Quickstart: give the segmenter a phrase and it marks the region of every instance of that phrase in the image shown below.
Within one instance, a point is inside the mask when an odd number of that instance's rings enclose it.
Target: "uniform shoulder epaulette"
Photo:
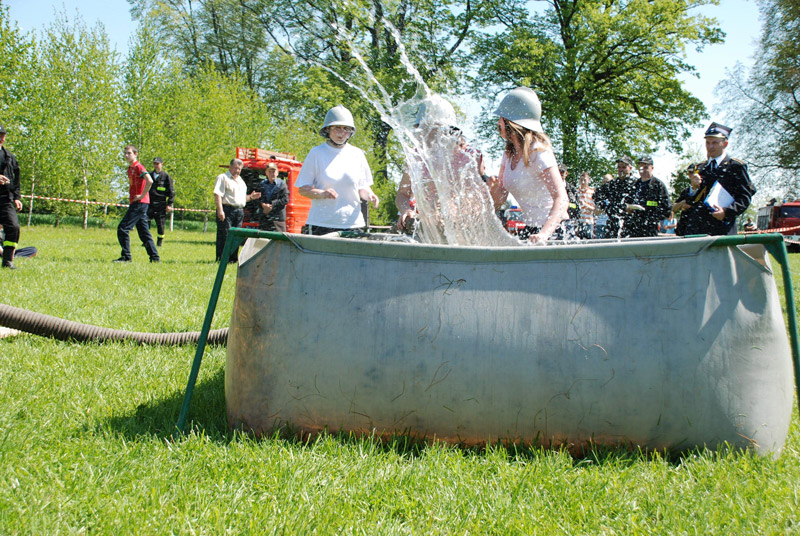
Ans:
[[[731,161],[741,165],[746,165],[746,162],[743,160],[733,157],[731,157]]]

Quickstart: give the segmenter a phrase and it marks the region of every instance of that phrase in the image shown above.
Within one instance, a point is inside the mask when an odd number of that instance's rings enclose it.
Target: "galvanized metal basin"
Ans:
[[[234,310],[229,334],[225,384],[229,425],[263,434],[285,425],[301,433],[338,430],[385,435],[403,433],[468,445],[500,441],[581,447],[591,443],[677,450],[727,443],[764,453],[779,454],[786,441],[794,396],[792,357],[768,255],[762,245],[722,245],[714,238],[646,240],[571,246],[484,248],[418,245],[290,235],[292,241],[248,240],[238,274]]]

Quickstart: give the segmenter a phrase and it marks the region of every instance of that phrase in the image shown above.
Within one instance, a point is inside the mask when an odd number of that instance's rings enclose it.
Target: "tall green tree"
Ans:
[[[176,108],[180,99],[180,89],[186,76],[182,69],[180,61],[170,57],[170,51],[159,38],[157,33],[144,26],[140,26],[130,43],[128,55],[125,59],[122,70],[121,111],[121,131],[125,142],[133,144],[138,147],[143,158],[164,155],[154,154],[164,150],[166,146],[171,144],[172,126],[176,120]]]
[[[401,156],[395,142],[390,138],[391,128],[381,117],[371,101],[388,110],[415,95],[420,81],[437,91],[456,90],[459,86],[459,73],[467,67],[469,61],[464,46],[468,37],[477,27],[483,1],[435,0],[420,2],[373,0],[327,0],[312,2],[276,2],[268,0],[240,0],[259,20],[277,47],[307,64],[318,66],[329,74],[329,86],[343,88],[345,103],[363,120],[367,136],[372,140],[371,147],[364,147],[372,158],[376,189],[383,201],[377,217],[385,222],[394,219],[396,211],[393,204],[395,188],[388,171]],[[316,99],[330,106],[340,103],[323,97]],[[412,67],[418,74],[412,75]]]
[[[239,73],[225,74],[209,62],[188,70],[158,34],[143,25],[134,37],[123,69],[122,116],[122,129],[126,142],[138,145],[141,160],[147,164],[156,156],[162,157],[168,170],[175,180],[177,207],[211,209],[213,179],[234,156],[236,146],[273,148],[274,123],[270,112]]]
[[[482,65],[472,83],[475,96],[495,95],[519,85],[531,86],[541,98],[546,130],[562,153],[563,161],[571,167],[588,170],[599,176],[607,169],[613,155],[650,151],[663,142],[677,151],[689,133],[686,127],[700,121],[705,115],[704,105],[681,86],[679,75],[696,72],[686,61],[685,51],[688,46],[702,47],[720,41],[723,35],[713,19],[691,14],[694,8],[717,2],[713,0],[547,0],[545,10],[533,13],[522,1],[498,3],[494,8],[495,18],[502,22],[502,30],[492,34],[476,36],[472,49]]]
[[[36,74],[36,65],[35,42],[32,37],[24,33],[10,20],[8,8],[0,1],[0,87],[4,88],[5,98],[0,99],[0,122],[8,132],[6,145],[15,152],[20,163],[24,182],[30,181],[30,190],[27,183],[21,188],[23,194],[32,192],[35,181],[39,153],[37,149],[39,138],[39,127],[42,117],[36,117],[37,106],[33,103],[39,96],[38,86],[41,81]],[[31,198],[29,205],[29,215],[33,205]]]
[[[272,147],[271,135],[274,125],[266,109],[255,94],[240,77],[224,75],[209,64],[201,67],[193,77],[184,77],[176,92],[172,118],[167,125],[168,141],[160,147],[153,148],[171,162],[170,173],[176,177],[176,199],[180,198],[181,206],[209,209],[213,206],[213,179],[226,168],[230,160],[235,157],[235,147]]]
[[[101,24],[89,29],[80,19],[72,23],[63,15],[45,30],[39,51],[37,75],[41,80],[37,105],[44,109],[37,111],[37,116],[47,116],[40,126],[40,135],[47,137],[48,157],[59,165],[42,185],[42,191],[50,196],[75,198],[85,200],[114,200],[121,187],[121,140],[119,130],[119,61],[116,53],[111,49],[107,35]],[[57,216],[75,212],[74,205],[60,203],[53,206]],[[98,209],[86,204],[82,208],[84,228],[87,224],[89,213]]]
[[[797,52],[800,48],[800,0],[761,0],[761,9],[763,25],[754,64],[749,73],[739,64],[719,88],[725,97],[724,106],[732,120],[730,126],[735,126],[732,139],[737,155],[747,159],[751,170],[760,184],[788,195],[794,198],[800,188],[800,57]]]
[[[358,142],[367,152],[376,177],[376,189],[385,191],[383,213],[393,216],[392,200],[394,191],[387,171],[399,154],[390,138],[391,130],[357,87],[383,106],[391,106],[414,95],[417,89],[416,81],[401,60],[401,44],[405,44],[410,61],[418,67],[421,79],[438,91],[458,88],[458,74],[467,66],[468,57],[462,50],[467,38],[474,29],[484,0],[433,0],[422,2],[371,0],[325,0],[317,2],[296,2],[292,0],[129,0],[142,20],[154,19],[190,65],[209,60],[223,73],[235,69],[245,75],[276,115],[282,115],[281,123],[292,124],[301,121],[316,128],[329,107],[345,103],[361,121]],[[260,79],[249,74],[249,65],[259,65]],[[387,100],[373,80],[386,89]]]
[[[211,62],[223,74],[240,76],[250,88],[259,91],[267,87],[270,74],[270,60],[268,39],[262,26],[238,0],[129,0],[134,18],[140,20],[142,30],[150,33],[166,43],[183,61],[189,73],[194,73],[202,69],[204,64]]]
[[[19,123],[19,115],[24,108],[23,104],[27,96],[27,85],[32,72],[33,52],[34,44],[32,38],[20,30],[17,24],[10,19],[8,7],[0,0],[0,81],[4,90],[4,98],[0,100],[0,123],[8,128],[15,126]]]

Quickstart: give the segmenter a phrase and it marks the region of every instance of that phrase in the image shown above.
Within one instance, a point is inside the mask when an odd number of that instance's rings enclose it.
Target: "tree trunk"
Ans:
[[[36,161],[35,154],[31,163],[31,194],[29,206],[28,220],[27,225],[29,227],[31,226],[33,205],[34,201],[35,181],[36,174],[35,169]]]
[[[88,227],[88,214],[89,198],[88,177],[85,169],[84,168],[83,178],[85,191],[84,189],[84,213],[83,228],[85,231]]]

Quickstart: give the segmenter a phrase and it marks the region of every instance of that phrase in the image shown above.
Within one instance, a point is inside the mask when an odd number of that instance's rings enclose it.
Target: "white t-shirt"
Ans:
[[[517,164],[515,169],[511,170],[510,159],[504,154],[501,164],[503,171],[503,185],[517,202],[522,212],[523,219],[527,225],[540,227],[544,225],[553,205],[553,199],[542,177],[545,170],[557,166],[557,161],[551,150],[532,151],[530,164],[526,167],[521,159]]]
[[[309,186],[319,189],[333,188],[338,194],[337,199],[313,199],[307,222],[311,225],[341,229],[350,229],[363,227],[365,223],[361,210],[361,201],[358,190],[373,185],[372,175],[363,150],[348,144],[341,148],[335,148],[326,142],[313,148],[304,161],[296,182],[296,187]]]
[[[223,205],[229,205],[240,208],[244,207],[246,203],[247,191],[247,187],[240,175],[234,180],[228,170],[224,173],[219,175],[216,180],[214,188],[214,194],[219,195],[222,199]]]

